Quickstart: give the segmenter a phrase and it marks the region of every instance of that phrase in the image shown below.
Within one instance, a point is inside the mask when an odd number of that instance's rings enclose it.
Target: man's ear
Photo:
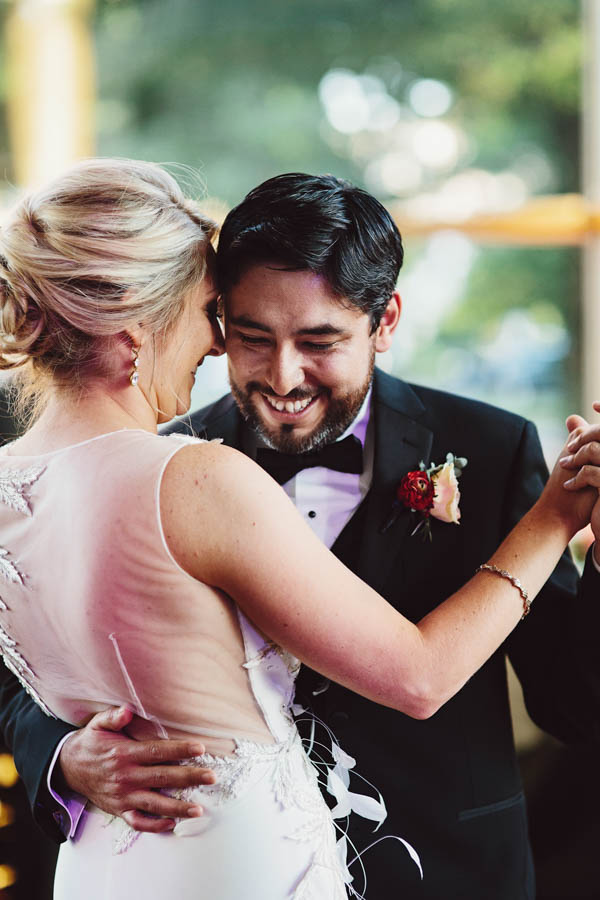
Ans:
[[[375,333],[375,348],[377,352],[384,352],[388,350],[392,343],[393,336],[400,318],[402,302],[398,292],[394,292],[383,314]]]

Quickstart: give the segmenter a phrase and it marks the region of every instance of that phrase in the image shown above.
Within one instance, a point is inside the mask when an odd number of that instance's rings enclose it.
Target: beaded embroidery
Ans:
[[[184,765],[196,765],[212,769],[216,777],[216,783],[202,787],[202,793],[211,796],[220,804],[235,800],[242,794],[253,772],[254,765],[274,763],[273,778],[279,784],[280,779],[276,775],[289,748],[289,744],[264,744],[248,740],[240,739],[235,742],[236,746],[232,756],[217,756],[207,753],[183,762]],[[185,800],[189,799],[197,788],[190,788],[180,796]]]
[[[9,551],[4,548],[0,547],[0,574],[7,580],[13,583],[20,584],[24,584],[23,577],[14,564],[7,558]]]
[[[294,680],[300,665],[297,659],[272,641],[264,638],[252,646],[246,643],[246,661],[243,665],[249,672],[251,685],[260,669],[269,674],[270,688],[282,702],[277,704],[287,738],[271,744],[235,738],[235,749],[230,756],[218,756],[208,753],[182,762],[183,765],[196,765],[211,768],[215,774],[215,784],[169,792],[173,796],[186,801],[202,803],[202,798],[210,797],[219,806],[238,800],[256,778],[268,777],[275,798],[282,808],[296,807],[304,814],[302,823],[287,839],[309,843],[313,849],[311,861],[289,900],[322,900],[322,869],[329,870],[332,893],[328,900],[347,900],[342,867],[337,856],[334,824],[318,788],[317,773],[304,752],[299,735],[290,714],[290,705],[293,698]],[[128,850],[141,835],[117,818],[112,821],[118,830],[113,843],[113,854],[120,854]],[[180,820],[175,830],[175,835],[193,834],[197,823],[193,820]],[[247,624],[244,619],[245,640],[249,637]],[[261,690],[257,684],[253,684],[253,691]]]
[[[217,756],[208,753],[183,761],[183,765],[195,765],[211,768],[217,777],[215,784],[169,792],[173,796],[188,802],[202,802],[202,798],[209,796],[219,805],[235,801],[244,793],[250,781],[261,778],[263,773],[256,767],[267,768],[271,786],[276,800],[284,808],[296,807],[305,814],[303,824],[287,836],[291,840],[309,842],[315,847],[310,864],[289,900],[323,900],[320,869],[328,869],[332,874],[331,882],[334,892],[327,900],[348,900],[343,884],[342,870],[337,857],[334,827],[328,810],[318,789],[316,772],[303,752],[299,735],[294,727],[287,742],[270,744],[238,739],[232,756]],[[141,835],[114,816],[113,820],[119,827],[119,832],[113,843],[113,853],[117,855],[127,851]],[[196,820],[181,820],[175,830],[176,835],[184,836],[193,832]],[[298,777],[298,765],[304,770],[305,778]]]
[[[56,718],[32,686],[27,679],[36,677],[27,662],[17,649],[17,643],[0,625],[0,648],[6,667],[15,675],[26,691],[47,715],[53,718]]]
[[[14,510],[28,516],[32,514],[28,499],[25,495],[25,489],[36,481],[45,470],[46,466],[35,465],[24,470],[14,469],[6,469],[0,473],[0,501]]]
[[[44,702],[41,697],[33,687],[23,676],[12,663],[8,657],[4,649],[2,653],[6,667],[15,675],[28,695],[29,695],[45,714],[52,718],[56,719],[57,718]]]
[[[294,655],[287,651],[270,639],[269,638],[259,652],[245,663],[243,665],[244,668],[249,669],[259,665],[271,655],[276,654],[283,662],[292,678],[296,677],[300,669],[301,663]]]
[[[25,490],[37,480],[45,470],[46,466],[35,465],[23,470],[11,468],[0,472],[0,502],[16,512],[31,517],[32,511]],[[4,628],[0,625],[0,650],[6,666],[17,678],[25,690],[48,717],[56,718],[29,681],[36,676],[29,664],[17,649],[17,641],[12,638]],[[11,583],[25,585],[24,576],[9,558],[9,550],[0,546],[0,575]],[[0,611],[5,612],[9,611],[6,603],[0,597]]]
[[[34,677],[34,674],[26,661],[16,649],[17,643],[0,625],[0,646],[5,659],[7,656],[22,676]]]

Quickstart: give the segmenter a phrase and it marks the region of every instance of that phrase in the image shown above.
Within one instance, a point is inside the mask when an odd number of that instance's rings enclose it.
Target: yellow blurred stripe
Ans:
[[[5,865],[0,865],[0,890],[9,887],[15,883],[17,879],[17,873],[11,866]]]
[[[10,825],[14,822],[15,817],[15,813],[13,807],[6,803],[0,803],[0,828]]]
[[[505,244],[546,245],[582,245],[590,235],[600,232],[600,210],[587,202],[585,198],[577,194],[534,197],[518,209],[503,213],[473,216],[466,219],[439,219],[413,216],[402,203],[392,204],[391,211],[403,235],[423,236],[445,229],[459,230],[480,241]]]
[[[9,754],[0,754],[0,787],[8,788],[14,786],[18,780],[19,776],[14,764],[13,757]]]

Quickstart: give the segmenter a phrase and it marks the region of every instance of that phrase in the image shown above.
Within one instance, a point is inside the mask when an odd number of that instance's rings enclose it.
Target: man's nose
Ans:
[[[286,396],[289,392],[303,384],[305,376],[301,357],[293,348],[283,347],[273,352],[267,375],[267,380],[273,391],[281,397]]]

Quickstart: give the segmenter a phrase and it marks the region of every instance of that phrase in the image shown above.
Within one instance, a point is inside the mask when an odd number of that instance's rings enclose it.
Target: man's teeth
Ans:
[[[285,411],[289,413],[293,413],[298,412],[304,409],[309,405],[313,398],[310,397],[303,400],[289,401],[278,400],[267,395],[264,395],[271,406],[278,411]]]

